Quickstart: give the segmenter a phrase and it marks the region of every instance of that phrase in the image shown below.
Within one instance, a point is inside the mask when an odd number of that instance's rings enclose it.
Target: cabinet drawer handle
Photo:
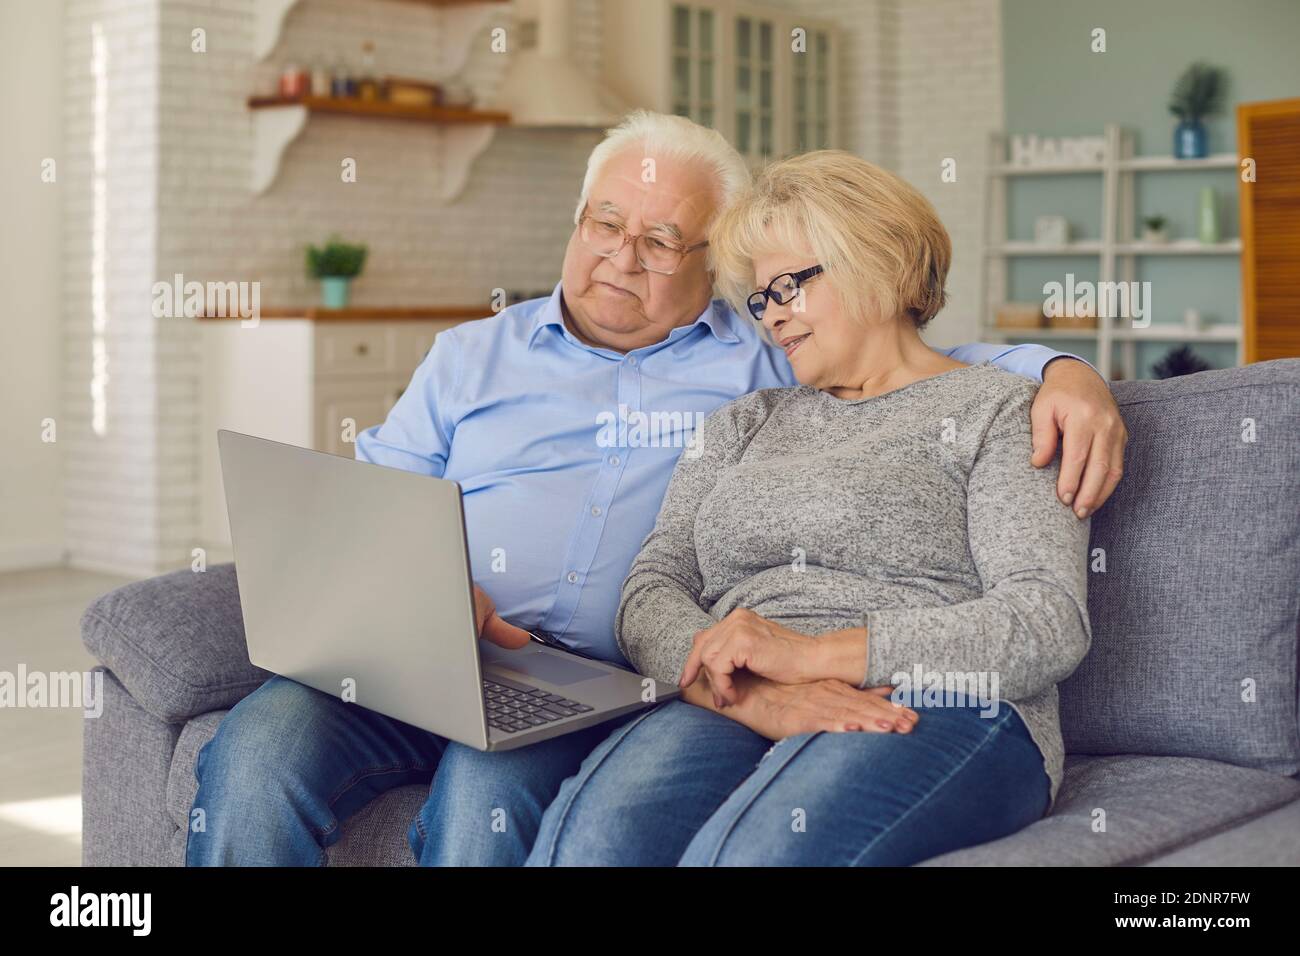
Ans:
[[[358,356],[364,356],[368,354],[369,350],[368,345],[364,343],[358,343],[355,347],[355,351]]]

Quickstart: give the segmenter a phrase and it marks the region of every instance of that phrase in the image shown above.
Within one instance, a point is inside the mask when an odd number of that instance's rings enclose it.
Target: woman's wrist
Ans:
[[[700,676],[691,684],[683,689],[681,693],[681,699],[693,705],[715,711],[713,696],[709,688],[707,674],[701,671]]]
[[[855,687],[860,686],[866,676],[868,635],[864,626],[825,633],[816,640],[815,664],[809,679],[836,679]]]
[[[733,678],[734,686],[738,693],[738,701],[721,709],[716,704],[706,671],[701,671],[698,677],[693,683],[682,690],[681,699],[689,703],[721,714],[739,722],[745,723],[744,716],[753,708],[755,697],[765,679],[745,672],[737,672]]]

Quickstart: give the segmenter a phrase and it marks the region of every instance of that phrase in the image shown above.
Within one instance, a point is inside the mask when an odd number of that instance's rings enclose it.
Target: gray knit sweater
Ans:
[[[956,369],[876,397],[845,401],[808,386],[757,391],[721,407],[705,420],[697,457],[681,456],[657,519],[624,584],[616,625],[619,648],[640,673],[676,682],[697,633],[739,606],[807,635],[866,625],[869,661],[861,687],[900,683],[904,673],[918,690],[937,678],[959,692],[974,694],[976,685],[953,682],[984,679],[983,692],[1016,708],[1043,756],[1055,805],[1064,761],[1056,685],[1076,668],[1091,645],[1086,593],[1087,526],[1055,499],[1056,464],[1039,470],[1031,465],[1029,410],[1037,385],[985,363]]]

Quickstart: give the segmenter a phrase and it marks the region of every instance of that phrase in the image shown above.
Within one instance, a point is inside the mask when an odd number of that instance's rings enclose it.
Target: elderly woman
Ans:
[[[642,673],[683,684],[683,696],[625,723],[589,756],[546,812],[529,864],[777,864],[904,865],[1011,834],[1050,811],[1063,775],[1057,684],[1074,670],[1089,648],[1085,565],[1088,530],[1054,495],[1055,470],[1030,466],[1030,408],[1036,385],[986,364],[966,366],[927,348],[919,331],[943,306],[951,242],[928,201],[893,175],[840,151],[820,151],[776,163],[718,220],[709,238],[719,285],[784,347],[800,387],[761,390],[722,407],[705,420],[697,457],[681,457],[655,525],[625,581],[617,622],[619,647]]]

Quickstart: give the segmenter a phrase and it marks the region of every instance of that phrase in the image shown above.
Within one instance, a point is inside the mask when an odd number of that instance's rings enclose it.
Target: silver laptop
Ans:
[[[679,695],[679,688],[552,646],[554,639],[537,637],[522,649],[507,650],[477,639],[471,578],[459,484],[220,429],[218,443],[249,656],[253,664],[393,718],[481,750],[508,750],[587,727]]]

